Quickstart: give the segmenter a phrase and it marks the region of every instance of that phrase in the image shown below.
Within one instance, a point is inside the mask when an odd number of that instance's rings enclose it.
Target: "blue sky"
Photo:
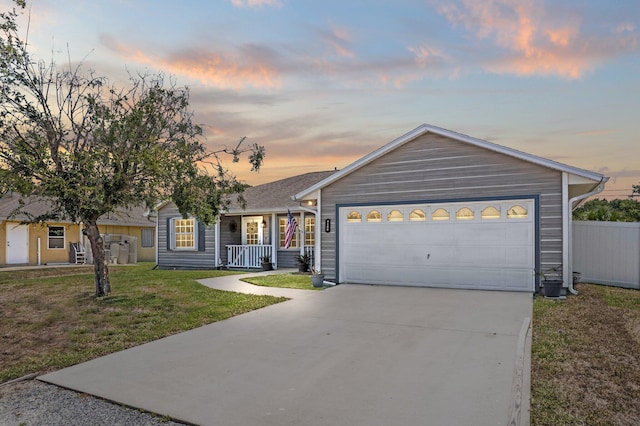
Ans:
[[[232,166],[235,174],[253,185],[308,171],[338,169],[425,122],[611,176],[605,195],[625,197],[640,180],[640,9],[637,0],[548,0],[544,1],[484,0],[331,0],[101,1],[32,0],[29,40],[36,56],[49,60],[52,54],[59,63],[80,61],[116,82],[126,80],[126,69],[160,71],[175,76],[178,84],[191,87],[191,104],[198,122],[204,124],[209,147],[235,143],[241,135],[267,148],[267,159],[259,174],[250,174],[244,164]],[[9,0],[0,0],[3,10],[10,6]]]

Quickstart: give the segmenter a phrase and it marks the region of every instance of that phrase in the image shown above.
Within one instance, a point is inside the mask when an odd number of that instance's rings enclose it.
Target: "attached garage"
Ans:
[[[339,239],[339,260],[340,282],[354,283],[442,287],[453,288],[527,291],[533,291],[535,282],[535,199],[518,200],[496,200],[447,203],[374,205],[339,207],[340,224]]]
[[[315,243],[315,269],[321,269],[326,277],[340,283],[356,283],[518,291],[538,291],[541,272],[563,280],[568,291],[572,291],[571,226],[571,211],[585,198],[599,193],[608,179],[600,174],[567,165],[441,128],[424,124],[387,144],[294,196],[306,209],[315,213],[317,224]]]

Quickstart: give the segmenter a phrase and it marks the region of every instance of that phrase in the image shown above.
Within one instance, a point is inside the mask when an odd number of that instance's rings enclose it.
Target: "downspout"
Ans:
[[[579,293],[573,288],[573,252],[572,227],[573,217],[572,219],[573,204],[599,193],[604,189],[605,183],[610,179],[604,176],[594,189],[590,192],[569,199],[568,204],[568,216],[569,220],[568,233],[568,242],[570,246],[569,255],[569,261],[568,265],[569,277],[568,291],[575,296]]]

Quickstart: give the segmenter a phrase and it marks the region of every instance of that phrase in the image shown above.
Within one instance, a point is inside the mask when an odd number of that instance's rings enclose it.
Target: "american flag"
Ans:
[[[285,231],[285,243],[284,248],[286,249],[290,247],[293,237],[295,234],[296,228],[298,225],[296,220],[288,209],[288,219]]]

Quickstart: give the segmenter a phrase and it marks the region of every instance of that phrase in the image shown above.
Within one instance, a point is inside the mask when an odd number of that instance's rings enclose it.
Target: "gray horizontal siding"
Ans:
[[[159,267],[164,268],[189,269],[206,269],[215,268],[215,253],[216,243],[214,226],[207,227],[205,233],[205,251],[173,251],[167,249],[167,239],[168,235],[167,224],[167,219],[181,216],[176,207],[171,203],[160,209],[158,213],[158,256],[157,263]]]
[[[322,210],[320,223],[327,219],[332,219],[331,233],[322,232],[322,268],[329,278],[336,279],[336,233],[337,223],[335,215],[337,204],[377,203],[449,200],[540,195],[540,236],[541,260],[543,264],[558,265],[562,262],[562,204],[561,200],[562,186],[561,173],[544,167],[438,135],[427,134],[394,150],[322,189]]]
[[[228,263],[227,245],[240,245],[242,242],[242,220],[241,216],[222,216],[220,220],[220,251],[221,249],[220,257],[224,266]],[[232,231],[231,223],[235,222],[235,227]]]

